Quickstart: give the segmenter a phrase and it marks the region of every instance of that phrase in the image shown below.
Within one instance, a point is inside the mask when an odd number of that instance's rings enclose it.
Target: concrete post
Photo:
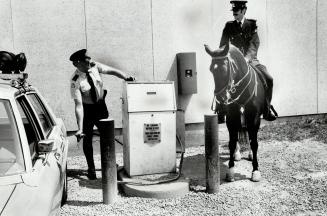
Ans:
[[[100,145],[101,157],[102,179],[103,201],[104,204],[112,204],[115,200],[118,192],[117,185],[117,176],[116,159],[115,152],[114,129],[114,120],[110,119],[101,119],[99,128],[100,136]]]
[[[219,153],[218,144],[218,130],[217,117],[216,113],[211,115],[205,115],[204,117],[205,129],[205,147],[206,169],[206,190],[208,194],[216,193],[218,192],[220,181]]]

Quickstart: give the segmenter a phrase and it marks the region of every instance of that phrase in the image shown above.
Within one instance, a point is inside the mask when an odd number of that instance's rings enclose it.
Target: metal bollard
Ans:
[[[116,159],[115,152],[114,129],[114,120],[110,119],[101,119],[99,128],[100,136],[100,145],[101,157],[102,179],[103,203],[106,204],[112,204],[115,200],[118,192],[117,185],[117,176]]]
[[[218,130],[217,117],[216,113],[211,115],[205,115],[204,117],[205,129],[205,147],[206,169],[206,192],[210,194],[219,192],[218,191],[220,182],[220,173],[219,160],[218,137]]]

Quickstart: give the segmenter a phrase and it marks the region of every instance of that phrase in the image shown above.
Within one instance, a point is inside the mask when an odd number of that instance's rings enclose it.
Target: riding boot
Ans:
[[[271,106],[272,92],[272,88],[270,88],[268,87],[266,91],[267,94],[266,99],[266,104],[264,113],[263,118],[268,121],[272,121],[276,120],[277,117],[271,112]]]

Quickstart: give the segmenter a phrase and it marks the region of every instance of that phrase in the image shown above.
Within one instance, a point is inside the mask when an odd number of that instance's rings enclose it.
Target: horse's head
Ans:
[[[229,95],[228,93],[235,79],[237,80],[237,76],[241,76],[243,75],[236,72],[241,71],[247,71],[247,64],[241,52],[234,46],[228,43],[224,46],[216,50],[211,50],[208,46],[204,46],[206,51],[212,58],[210,69],[213,75],[215,84],[215,94],[218,101],[224,102],[228,99]]]
[[[233,79],[233,75],[230,70],[229,48],[229,44],[228,44],[223,47],[213,51],[207,46],[205,46],[205,49],[208,54],[212,57],[211,65],[210,66],[210,70],[212,73],[214,78],[215,88],[215,94],[218,100],[221,101],[225,101],[227,96],[225,93],[227,88],[231,83]]]

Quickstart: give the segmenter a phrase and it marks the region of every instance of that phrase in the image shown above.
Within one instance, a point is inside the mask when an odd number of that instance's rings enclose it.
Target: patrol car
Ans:
[[[44,216],[55,215],[59,209],[67,201],[67,178],[66,174],[67,166],[67,161],[68,141],[66,137],[66,129],[62,120],[57,118],[37,89],[27,83],[27,73],[13,74],[1,74],[0,70],[0,216],[31,215],[36,216],[40,215]]]

